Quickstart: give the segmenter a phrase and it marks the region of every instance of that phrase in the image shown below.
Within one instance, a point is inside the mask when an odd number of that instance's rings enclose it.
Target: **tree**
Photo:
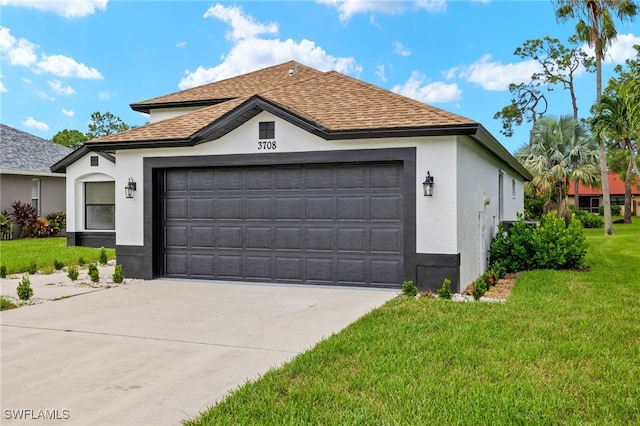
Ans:
[[[94,112],[91,116],[91,121],[88,126],[88,131],[86,135],[89,139],[93,139],[124,131],[131,129],[131,126],[125,123],[118,117],[109,112],[103,114],[99,112]]]
[[[596,101],[599,103],[602,92],[602,59],[607,47],[616,38],[617,33],[613,19],[612,12],[621,20],[632,19],[638,14],[638,8],[633,0],[556,0],[556,18],[561,21],[577,18],[576,31],[579,40],[587,42],[595,50],[596,84]],[[606,160],[606,150],[604,136],[600,136],[599,152],[600,166],[604,204],[604,235],[613,235],[613,228],[610,205],[610,194],[608,182],[608,170]]]
[[[75,149],[81,146],[84,142],[88,140],[87,136],[83,133],[77,130],[64,129],[53,136],[52,141],[63,146]]]
[[[574,119],[578,121],[578,111],[574,80],[575,73],[581,65],[589,72],[593,72],[594,66],[594,59],[583,51],[578,42],[577,37],[573,36],[569,40],[570,47],[566,47],[556,38],[547,37],[525,41],[522,46],[515,49],[514,54],[524,59],[532,59],[540,65],[542,71],[532,74],[530,83],[511,84],[508,90],[517,97],[512,99],[510,104],[494,115],[494,119],[501,118],[503,123],[502,133],[506,136],[513,136],[513,125],[521,125],[524,121],[531,122],[535,125],[538,118],[542,117],[547,110],[547,99],[540,89],[544,84],[548,91],[552,91],[555,85],[559,84],[570,93]],[[531,136],[528,144],[532,143]]]
[[[623,151],[624,155],[614,155],[618,162],[625,162],[626,166],[621,174],[625,182],[625,200],[624,223],[631,224],[631,190],[632,180],[636,166],[637,139],[633,142],[640,132],[640,109],[639,105],[640,97],[635,93],[627,93],[627,89],[603,95],[595,108],[596,115],[592,118],[591,123],[592,128],[597,134],[601,134],[610,140],[610,151]]]
[[[569,224],[571,217],[568,207],[567,192],[568,182],[572,181],[592,186],[597,184],[598,179],[597,160],[597,148],[592,139],[581,124],[570,116],[556,117],[544,117],[538,120],[532,131],[533,137],[533,143],[518,150],[514,155],[534,177],[530,183],[534,189],[534,193],[548,194],[549,198],[543,209],[545,213],[553,210]]]

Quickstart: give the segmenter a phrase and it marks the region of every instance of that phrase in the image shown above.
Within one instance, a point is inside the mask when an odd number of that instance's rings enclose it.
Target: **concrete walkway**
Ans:
[[[211,282],[185,282],[169,280],[131,282],[122,286],[95,289],[72,297],[1,312],[1,424],[116,425],[178,425],[180,421],[194,416],[249,379],[254,379],[343,328],[364,314],[398,295],[397,291],[363,289]],[[15,420],[18,416],[40,419],[36,421]]]

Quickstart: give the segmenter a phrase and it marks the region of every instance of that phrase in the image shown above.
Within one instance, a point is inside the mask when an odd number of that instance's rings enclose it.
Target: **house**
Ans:
[[[95,235],[99,230],[87,227],[94,182],[115,182],[115,198],[102,200],[115,208],[113,229],[116,251],[126,276],[148,279],[159,277],[400,288],[403,281],[412,279],[420,289],[438,289],[445,277],[451,280],[454,292],[462,290],[486,269],[489,245],[500,220],[514,220],[523,209],[523,185],[531,176],[480,123],[399,95],[334,71],[322,72],[292,61],[242,75],[130,105],[133,109],[150,115],[150,124],[85,143],[86,151],[71,155],[52,167],[52,171],[67,171],[68,233]],[[104,161],[91,165],[99,152],[115,152],[115,164]]]
[[[578,187],[578,209],[583,210],[598,214],[600,208],[603,204],[603,197],[602,188],[595,188],[579,184]],[[625,187],[625,182],[621,179],[619,174],[610,172],[608,175],[609,188],[611,205],[619,205],[621,208],[621,215],[624,215]],[[636,216],[640,215],[640,184],[631,185],[631,215]],[[575,201],[574,182],[570,182],[567,195],[570,204],[576,205]]]
[[[36,208],[39,217],[43,217],[50,213],[57,212],[64,212],[66,208],[65,203],[66,187],[64,174],[54,173],[49,169],[52,164],[66,157],[72,150],[68,148],[14,128],[4,124],[0,124],[0,210],[7,210],[11,213],[11,204],[15,201],[32,204]]]

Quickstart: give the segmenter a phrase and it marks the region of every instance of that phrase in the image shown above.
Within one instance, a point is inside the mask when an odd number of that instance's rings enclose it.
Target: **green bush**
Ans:
[[[404,281],[402,285],[402,293],[410,297],[414,297],[417,295],[418,291],[417,287],[414,283],[413,281]]]
[[[8,237],[8,239],[12,238],[13,230],[13,221],[9,212],[5,209],[0,212],[0,233],[2,236],[2,238]]]
[[[123,273],[122,266],[121,264],[115,266],[114,272],[112,276],[112,279],[114,283],[122,283],[124,279]]]
[[[65,228],[66,224],[66,214],[63,212],[54,212],[47,215],[46,218],[48,222],[49,230],[49,236],[57,236],[60,234],[61,230]]]
[[[440,298],[447,299],[451,299],[453,294],[452,295],[451,286],[451,281],[448,279],[444,279],[442,285],[437,291],[437,293]]]
[[[613,203],[610,207],[611,209],[611,213],[613,216],[617,216],[620,215],[621,209],[620,205],[614,204]],[[599,209],[599,215],[602,216],[604,215],[604,206],[600,206]]]
[[[37,272],[37,264],[34,260],[30,261],[27,271],[30,274],[36,274]]]
[[[93,282],[99,282],[100,278],[99,273],[99,271],[96,264],[89,264],[88,269],[88,273],[90,277]]]
[[[501,223],[497,235],[491,243],[490,254],[491,265],[495,265],[498,261],[505,272],[541,269],[572,269],[579,268],[586,253],[587,245],[581,222],[573,214],[569,226],[565,226],[564,220],[558,217],[554,211],[543,216],[540,226],[533,228],[526,225],[521,215],[511,228],[509,234],[504,233]]]
[[[106,249],[103,247],[102,246],[100,253],[99,259],[99,263],[102,265],[106,265],[108,260]]]
[[[64,267],[64,263],[55,259],[54,260],[53,264],[55,269],[56,270],[60,270]]]
[[[604,225],[604,221],[602,217],[596,214],[583,210],[576,210],[575,213],[576,217],[581,223],[583,228],[602,228]]]
[[[81,256],[80,256],[78,260],[78,265],[80,266],[84,266],[86,263],[85,259]]]
[[[0,297],[0,310],[6,310],[16,308],[17,306],[8,299],[4,297]]]
[[[18,297],[22,300],[28,300],[33,296],[34,292],[31,286],[31,283],[28,274],[25,274],[16,289]]]
[[[79,276],[79,272],[77,267],[75,266],[71,266],[68,268],[68,272],[67,276],[73,281],[77,280]]]
[[[1,267],[0,265],[0,278],[6,278],[7,274],[7,270],[6,266],[2,265]]]

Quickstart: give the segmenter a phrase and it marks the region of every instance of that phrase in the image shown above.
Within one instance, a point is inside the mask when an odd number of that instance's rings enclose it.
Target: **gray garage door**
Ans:
[[[402,163],[368,163],[359,164],[234,167],[165,170],[163,174],[162,219],[164,275],[168,277],[336,285],[352,285],[397,287],[401,285],[403,274],[403,232]]]

